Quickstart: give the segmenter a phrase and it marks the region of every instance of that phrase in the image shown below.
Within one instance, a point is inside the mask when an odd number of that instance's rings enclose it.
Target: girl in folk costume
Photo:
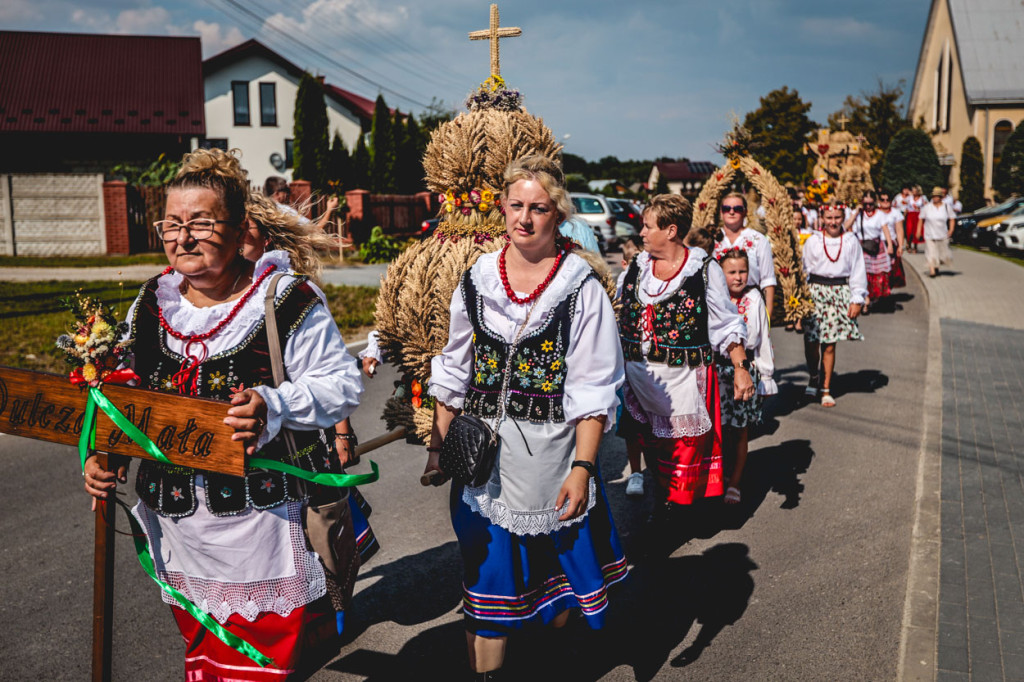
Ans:
[[[622,291],[619,330],[626,363],[626,407],[640,425],[640,440],[645,453],[657,473],[658,495],[655,515],[660,515],[670,504],[687,505],[700,498],[723,494],[718,376],[713,360],[715,352],[730,358],[735,370],[734,398],[749,401],[756,392],[743,346],[747,330],[731,299],[721,267],[702,249],[683,245],[692,221],[692,206],[683,196],[666,194],[654,197],[644,213],[643,236],[646,250],[636,256],[627,273]]]
[[[823,364],[824,372],[821,381],[821,404],[826,407],[834,407],[835,401],[829,392],[835,364],[836,343],[841,340],[863,340],[856,319],[867,294],[867,280],[863,256],[858,239],[843,229],[845,206],[833,202],[823,208],[823,232],[807,241],[804,247],[803,262],[815,308],[812,316],[805,321],[804,347],[811,380],[806,392],[809,397],[817,397],[819,389],[818,365]]]
[[[758,292],[747,284],[749,255],[738,248],[725,252],[719,260],[731,297],[746,325],[747,337],[744,345],[752,379],[757,385],[756,393],[750,400],[742,401],[736,400],[733,382],[734,370],[731,360],[716,353],[716,363],[719,374],[724,456],[727,463],[732,461],[732,469],[724,499],[727,504],[740,503],[742,476],[748,452],[748,428],[760,423],[762,418],[762,396],[778,394],[778,389],[773,378],[774,368],[773,352],[769,334],[769,322],[763,300]]]
[[[762,291],[765,301],[768,314],[770,319],[773,311],[775,288],[777,284],[771,246],[767,237],[753,229],[746,226],[747,204],[746,199],[740,192],[727,193],[721,203],[722,233],[718,235],[714,252],[715,259],[725,251],[735,248],[750,252],[750,262],[749,283]]]
[[[299,214],[281,209],[278,203],[261,194],[252,193],[247,206],[247,228],[244,236],[243,257],[256,263],[254,272],[262,272],[271,262],[283,270],[309,278],[309,284],[321,300],[326,310],[330,303],[320,287],[321,259],[319,254],[328,253],[337,248],[337,236],[325,232],[311,221],[302,222]],[[365,564],[381,548],[368,520],[373,510],[357,487],[342,489],[347,493],[354,534],[361,564]],[[335,424],[335,447],[341,467],[360,463],[355,451],[358,440],[349,419],[347,418]],[[339,633],[343,626],[343,618],[339,617]]]
[[[927,202],[920,185],[914,185],[909,196],[903,196],[903,205],[899,207],[905,213],[905,224],[907,244],[913,253],[918,253],[918,245],[923,242],[922,231],[922,226],[920,222],[920,211]]]
[[[558,226],[573,211],[560,167],[543,155],[512,162],[505,171],[503,201],[509,242],[502,250],[482,255],[463,276],[452,297],[449,339],[441,355],[433,358],[429,393],[437,400],[424,478],[443,481],[438,453],[452,423],[461,411],[487,421],[495,420],[501,448],[487,480],[482,486],[452,485],[450,509],[464,564],[464,610],[470,666],[483,679],[493,679],[503,662],[507,636],[530,623],[565,625],[570,608],[580,608],[592,628],[603,626],[608,587],[626,576],[626,564],[595,462],[600,438],[614,423],[623,371],[612,304],[591,265],[558,235]]]
[[[845,229],[851,231],[860,242],[867,275],[868,287],[868,297],[863,304],[862,311],[867,314],[870,304],[880,301],[890,295],[891,291],[889,281],[891,266],[890,256],[895,253],[892,237],[889,230],[887,218],[878,209],[876,194],[869,190],[863,193],[860,207],[846,219]]]
[[[359,374],[331,316],[305,277],[288,272],[277,281],[274,308],[287,380],[275,388],[265,323],[265,298],[274,274],[285,269],[274,262],[259,272],[243,257],[248,180],[234,155],[214,149],[193,151],[168,186],[165,218],[155,224],[171,267],[145,284],[128,314],[135,353],[134,368],[145,388],[230,401],[225,422],[237,430],[232,438],[249,453],[287,463],[295,462],[286,439],[295,442],[299,467],[310,472],[341,473],[334,447],[333,428],[357,407],[362,390]],[[308,547],[304,532],[309,504],[323,506],[329,492],[276,471],[252,469],[242,478],[143,460],[135,486],[140,500],[133,511],[146,532],[157,574],[229,634],[237,635],[274,661],[264,668],[208,631],[164,592],[186,643],[186,678],[190,680],[285,680],[337,651],[336,609],[331,597],[350,597],[357,563],[350,523],[345,522],[331,552],[345,543],[348,562],[330,576],[320,555]],[[97,497],[108,497],[127,473],[103,471],[92,457],[85,465],[86,491]]]
[[[893,244],[893,252],[891,256],[891,266],[889,282],[891,288],[900,288],[906,286],[905,273],[902,262],[902,257],[906,244],[904,225],[905,216],[894,204],[890,192],[882,190],[877,193],[878,199],[878,211],[887,225]]]

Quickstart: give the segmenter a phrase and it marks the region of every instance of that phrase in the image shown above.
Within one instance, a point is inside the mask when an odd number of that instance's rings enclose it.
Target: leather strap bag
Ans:
[[[335,611],[344,611],[350,602],[359,565],[359,560],[349,504],[347,488],[334,488],[312,484],[293,479],[302,485],[312,485],[314,490],[303,510],[303,524],[308,548],[317,553],[325,572],[328,593]],[[278,281],[285,273],[278,273],[270,279],[265,298],[265,322],[269,344],[269,351],[275,388],[286,380],[284,366],[274,304]],[[292,433],[286,429],[282,429],[282,434],[292,458],[296,458],[296,449]]]
[[[863,220],[863,213],[861,212],[858,216],[858,221],[861,229],[860,240],[862,251],[869,256],[873,257],[878,255],[880,251],[880,241],[876,239],[864,239]]]

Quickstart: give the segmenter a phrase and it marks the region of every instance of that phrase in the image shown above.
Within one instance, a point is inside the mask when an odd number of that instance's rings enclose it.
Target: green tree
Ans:
[[[307,72],[301,77],[296,98],[294,121],[294,137],[293,178],[309,181],[314,190],[323,190],[326,186],[329,162],[329,138],[327,113],[322,83],[316,78]]]
[[[912,126],[901,112],[900,101],[905,93],[903,80],[891,87],[879,79],[877,90],[872,92],[862,91],[859,96],[847,95],[842,108],[828,117],[829,128],[834,131],[840,130],[842,126],[839,121],[841,116],[847,118],[846,129],[855,135],[863,135],[876,152],[872,168],[872,180],[877,187],[881,181],[881,169],[884,162],[884,152],[899,131]]]
[[[421,113],[420,119],[421,137],[425,140],[429,140],[430,136],[437,127],[443,123],[454,119],[456,115],[456,110],[445,105],[443,100],[432,98],[431,103],[424,112]]]
[[[812,105],[803,101],[796,90],[790,90],[785,86],[770,92],[760,99],[760,107],[745,115],[744,126],[751,134],[751,152],[754,158],[767,168],[782,182],[803,183],[806,172],[805,145],[817,125],[806,116]]]
[[[352,162],[350,154],[339,133],[336,132],[334,136],[330,150],[328,168],[328,182],[333,182],[345,190],[352,189],[351,184],[351,170]]]
[[[365,141],[365,135],[360,134],[358,138],[356,147],[352,157],[351,175],[352,189],[362,189],[369,190],[371,186],[370,181],[370,167],[371,163],[369,151]]]
[[[886,150],[882,170],[882,185],[892,191],[896,191],[904,185],[921,185],[927,195],[933,186],[944,184],[944,177],[936,152],[929,135],[924,131],[917,128],[906,128],[897,133]]]
[[[659,173],[658,178],[656,185],[655,191],[655,195],[666,194],[670,191],[668,186],[667,179],[663,173]]]
[[[1008,139],[1002,151],[999,163],[994,170],[993,187],[1004,199],[1012,195],[1024,195],[1024,120],[1015,129]]]
[[[963,142],[961,154],[959,180],[959,198],[965,212],[971,212],[985,206],[984,187],[984,164],[981,146],[977,138],[970,136]]]
[[[401,134],[397,149],[395,174],[397,179],[397,187],[399,192],[405,194],[412,194],[424,190],[424,172],[422,164],[422,156],[425,149],[421,135],[420,127],[411,113],[407,116],[403,127],[400,119],[396,114],[396,133]]]
[[[396,149],[396,143],[392,115],[382,95],[377,96],[371,131],[371,170],[370,175],[371,191],[381,194],[392,193],[396,191],[395,171]]]
[[[566,188],[571,192],[589,192],[589,188],[586,177],[580,173],[567,173],[565,177],[566,183]]]

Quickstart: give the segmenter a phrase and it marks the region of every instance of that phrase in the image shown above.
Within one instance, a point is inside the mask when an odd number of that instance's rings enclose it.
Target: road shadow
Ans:
[[[904,304],[916,299],[915,295],[907,292],[898,292],[893,294],[873,303],[871,307],[871,314],[892,314],[904,309]]]
[[[888,385],[889,381],[888,376],[879,370],[873,369],[862,369],[852,373],[844,373],[836,372],[833,376],[831,384],[831,393],[835,398],[851,393],[873,393]]]

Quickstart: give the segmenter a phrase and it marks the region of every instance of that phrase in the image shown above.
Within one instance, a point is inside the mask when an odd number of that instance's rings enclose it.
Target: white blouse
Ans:
[[[747,337],[744,345],[746,349],[754,352],[754,364],[758,371],[760,378],[757,390],[760,395],[773,395],[778,393],[777,385],[773,378],[774,370],[774,361],[773,350],[769,334],[770,326],[764,301],[760,293],[752,288],[747,290],[741,298],[744,305],[743,319],[746,325]]]
[[[150,539],[150,551],[161,578],[182,592],[201,609],[223,623],[233,612],[253,621],[261,611],[285,615],[327,593],[324,575],[315,553],[308,551],[301,531],[301,502],[291,502],[263,511],[251,508],[236,516],[212,516],[206,505],[205,476],[196,475],[196,510],[190,517],[174,518],[160,516],[140,502],[133,510],[144,526]],[[348,352],[333,319],[324,306],[315,306],[288,340],[283,357],[289,380],[278,387],[252,386],[268,404],[267,423],[257,445],[262,446],[283,427],[305,430],[329,427],[349,416],[357,406],[363,389],[356,362]],[[156,295],[166,320],[175,329],[187,334],[205,332],[226,317],[237,301],[197,309],[180,294],[181,274],[173,273],[159,278]],[[264,297],[272,274],[247,301],[232,323],[206,342],[209,357],[235,347],[258,326],[264,316]],[[288,274],[277,282],[279,296],[295,278],[286,254],[272,250],[255,265],[254,279],[272,263]],[[170,350],[183,355],[185,343],[168,335],[165,342]],[[173,604],[174,600],[164,592],[163,601]],[[131,321],[137,299],[127,317]]]
[[[687,365],[671,367],[664,363],[644,362],[626,361],[627,390],[625,394],[627,407],[638,421],[651,424],[654,435],[658,437],[675,438],[699,436],[712,427],[706,404],[706,367],[691,368]],[[748,335],[743,321],[730,297],[724,274],[718,263],[713,260],[709,265],[706,295],[709,340],[713,350],[725,355],[729,346],[735,343],[743,344]],[[654,277],[650,253],[642,252],[635,257],[640,269],[637,285],[638,299],[643,304],[654,304],[672,297],[690,276],[701,276],[700,270],[707,255],[701,248],[691,247],[686,263],[678,274],[667,283]],[[650,349],[651,337],[645,333],[641,350],[646,354]]]
[[[890,215],[875,209],[873,214],[870,216],[862,212],[854,217],[851,225],[849,229],[858,239],[877,240],[882,240],[884,245],[885,235],[887,230],[889,239],[895,241],[895,232],[888,226],[891,220]]]
[[[736,239],[732,241],[723,233],[723,239],[717,242],[714,251],[715,258],[718,259],[722,253],[733,248],[739,248],[748,253],[748,283],[761,289],[777,285],[770,242],[766,236],[748,227],[740,231]]]
[[[624,380],[621,350],[615,314],[607,293],[596,279],[585,280],[592,268],[583,258],[571,253],[563,261],[556,275],[539,298],[523,333],[523,337],[545,325],[554,308],[582,283],[570,329],[570,338],[565,360],[567,369],[563,406],[566,423],[573,424],[584,418],[599,415],[606,415],[605,431],[614,425],[616,409],[619,403],[616,392]],[[451,300],[451,314],[448,341],[442,353],[432,359],[429,394],[451,408],[459,409],[463,407],[473,368],[473,331],[460,287],[456,287]],[[532,304],[514,304],[505,293],[498,268],[499,251],[479,256],[469,273],[483,301],[482,322],[509,344],[520,332]]]
[[[820,237],[814,235],[805,242],[802,255],[805,273],[831,278],[848,277],[852,303],[862,304],[867,296],[867,280],[863,254],[858,239],[853,234],[844,232],[838,238],[830,238],[823,231]],[[834,263],[829,257],[836,258]]]

